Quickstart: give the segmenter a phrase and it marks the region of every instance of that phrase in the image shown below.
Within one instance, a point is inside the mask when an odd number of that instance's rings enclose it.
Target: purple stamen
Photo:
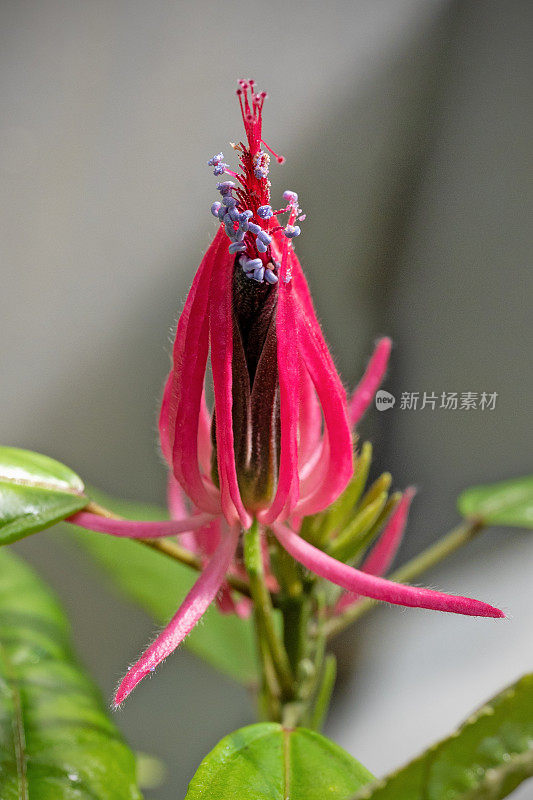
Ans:
[[[222,161],[224,157],[223,153],[218,153],[218,154],[214,156],[209,160],[207,161],[207,165],[210,166],[216,166]]]
[[[216,189],[223,195],[227,194],[235,187],[235,183],[231,181],[223,181],[225,182],[220,182],[216,185]]]
[[[232,254],[245,251],[246,247],[247,246],[243,243],[239,242],[233,242],[233,243],[229,245],[228,251]]]
[[[278,278],[272,270],[268,268],[266,268],[264,273],[264,277],[266,281],[270,284],[274,284],[278,282]]]
[[[222,175],[229,167],[229,165],[225,163],[220,163],[214,167],[213,174],[216,176]]]
[[[286,237],[290,239],[294,238],[301,234],[301,230],[299,226],[288,225],[284,228],[283,232]]]
[[[297,193],[290,190],[286,190],[283,194],[283,197],[286,202],[291,205],[297,205],[298,201],[298,195]]]
[[[262,219],[268,219],[273,216],[273,211],[271,205],[262,205],[257,210],[257,215]]]
[[[268,246],[262,242],[258,237],[256,240],[256,247],[259,253],[266,253],[268,248]]]
[[[222,205],[218,200],[211,205],[211,212],[213,216],[218,217],[219,217],[219,213],[222,207]]]

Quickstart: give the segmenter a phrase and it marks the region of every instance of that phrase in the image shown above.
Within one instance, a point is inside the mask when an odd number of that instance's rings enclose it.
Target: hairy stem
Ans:
[[[471,520],[458,526],[424,551],[409,561],[389,576],[390,580],[402,583],[409,583],[421,574],[447,557],[474,538],[485,526],[483,520]],[[379,601],[368,598],[357,601],[337,617],[330,620],[325,627],[328,638],[335,636],[374,607]]]

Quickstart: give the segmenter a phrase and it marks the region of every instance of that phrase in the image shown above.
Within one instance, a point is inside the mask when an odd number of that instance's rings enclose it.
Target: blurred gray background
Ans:
[[[414,482],[420,489],[400,562],[456,523],[455,498],[464,486],[522,474],[531,469],[531,244],[531,97],[533,6],[526,0],[454,2],[435,0],[232,1],[106,0],[2,0],[0,7],[2,276],[0,299],[0,439],[5,443],[42,451],[68,463],[88,481],[121,496],[161,501],[165,475],[156,448],[155,424],[159,395],[168,365],[170,335],[195,270],[216,226],[208,211],[216,190],[205,160],[242,134],[234,92],[237,78],[250,76],[269,91],[264,126],[266,141],[287,156],[286,165],[271,169],[274,197],[288,187],[298,191],[307,216],[298,247],[328,339],[347,384],[357,380],[378,334],[389,333],[396,343],[386,388],[393,392],[498,392],[495,411],[393,410],[371,413],[361,429],[376,442],[377,468],[392,470],[398,488]],[[482,598],[508,609],[512,619],[504,624],[383,606],[340,642],[341,678],[327,732],[378,775],[387,772],[448,731],[485,698],[533,666],[531,627],[531,540],[519,530],[493,531],[426,577],[429,585]],[[166,786],[147,794],[155,800],[180,797],[202,756],[227,732],[254,719],[248,696],[182,650],[138,689],[117,719],[133,747],[164,757],[170,771]],[[17,546],[60,593],[73,622],[78,650],[108,699],[119,676],[153,634],[151,620],[116,597],[80,553],[43,533]]]

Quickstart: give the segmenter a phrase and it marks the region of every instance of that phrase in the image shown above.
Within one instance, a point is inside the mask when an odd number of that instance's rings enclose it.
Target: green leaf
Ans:
[[[46,456],[20,449],[9,447],[0,447],[0,545],[8,544],[45,528],[67,517],[86,506],[88,501],[84,494],[84,487],[80,478],[66,466]]]
[[[533,674],[529,674],[505,690],[476,712],[452,735],[438,743],[404,768],[356,794],[354,800],[453,800],[499,800],[507,796],[524,780],[533,776]]]
[[[76,539],[105,570],[124,595],[148,611],[158,624],[166,624],[173,615],[198,576],[197,572],[162,554],[134,541],[87,531],[69,526],[71,531],[75,531]],[[194,653],[220,671],[247,686],[257,682],[257,667],[254,635],[251,620],[245,620],[232,615],[221,615],[214,604],[183,644]],[[90,489],[91,497],[114,512],[131,519],[162,519],[168,516],[166,511],[160,508],[111,498],[96,490]]]
[[[317,733],[303,728],[287,729],[276,723],[260,723],[245,727],[225,737],[203,761],[191,782],[185,800],[242,800],[247,797],[256,800],[347,800],[362,786],[372,780],[371,774],[339,746]]]
[[[472,487],[464,491],[458,499],[459,512],[464,516],[470,518],[480,517],[486,524],[533,528],[533,475],[503,481],[496,484]]]
[[[135,758],[103,710],[98,692],[73,660],[66,618],[49,590],[26,565],[10,552],[0,551],[0,797],[4,800],[139,800],[141,796],[135,783]]]

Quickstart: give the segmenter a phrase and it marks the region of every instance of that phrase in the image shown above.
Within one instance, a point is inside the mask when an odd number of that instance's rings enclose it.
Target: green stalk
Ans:
[[[258,636],[266,643],[279,684],[283,698],[292,698],[294,693],[294,683],[290,665],[286,650],[277,632],[275,624],[271,597],[265,582],[264,570],[261,549],[259,525],[255,519],[251,527],[244,535],[244,560],[249,579],[250,590],[253,601]]]
[[[473,520],[461,524],[420,554],[409,561],[403,566],[390,575],[388,579],[401,583],[409,583],[422,573],[434,566],[474,538],[485,526],[482,520]],[[366,598],[349,607],[339,616],[330,620],[325,627],[328,638],[335,636],[374,607],[379,601],[370,598]]]
[[[329,708],[335,682],[337,669],[336,668],[336,657],[332,654],[328,654],[325,659],[322,676],[309,722],[311,729],[320,731],[324,722]]]

